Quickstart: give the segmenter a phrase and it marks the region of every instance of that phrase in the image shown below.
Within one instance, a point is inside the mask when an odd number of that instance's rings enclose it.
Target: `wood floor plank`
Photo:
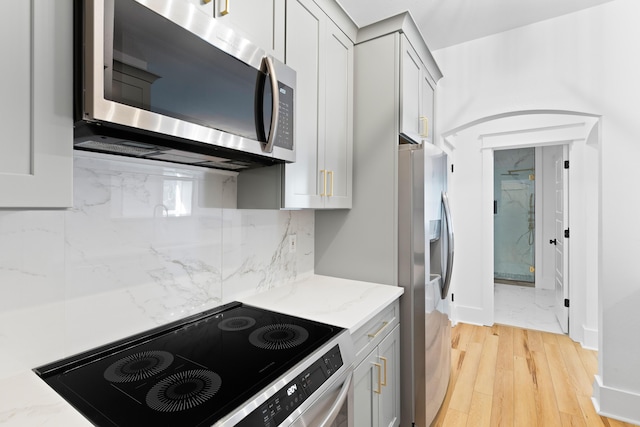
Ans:
[[[536,397],[536,406],[539,417],[538,421],[540,425],[551,426],[561,426],[561,420],[554,389],[551,374],[545,352],[535,351],[532,354],[533,358],[533,362],[529,368],[535,372]]]
[[[498,356],[496,363],[496,370],[505,370],[513,372],[513,328],[508,326],[500,325],[498,329],[499,337]]]
[[[489,335],[490,329],[486,327],[478,326],[474,326],[472,336],[470,340],[470,343],[478,343],[483,344],[487,336]]]
[[[468,416],[467,425],[475,427],[491,427],[492,396],[478,392],[474,392],[472,398],[471,405]]]
[[[471,337],[471,332],[473,329],[473,325],[463,323],[459,323],[454,327],[452,329],[452,347],[462,351],[466,351],[469,342]]]
[[[447,413],[443,423],[443,427],[466,427],[468,419],[468,414],[464,412],[461,412],[453,409],[449,409]]]
[[[584,396],[578,396],[577,398],[581,408],[585,422],[588,427],[607,427],[604,423],[602,417],[597,414],[594,407],[590,397]]]
[[[588,373],[583,364],[574,345],[574,343],[568,336],[560,336],[558,340],[561,353],[564,360],[571,383],[579,395],[587,396],[591,396],[593,391],[592,386],[594,377]]]
[[[513,352],[515,357],[529,358],[531,357],[528,338],[528,332],[526,329],[516,328],[515,327],[513,335]]]
[[[500,337],[492,334],[486,336],[483,347],[479,364],[474,390],[477,392],[483,393],[490,396],[493,394],[495,374]]]
[[[536,426],[638,427],[631,424],[600,416],[595,412],[590,395],[585,393],[588,382],[590,387],[598,368],[597,352],[586,350],[566,336],[502,325],[485,327],[463,324],[458,324],[452,331],[452,373],[444,403],[431,427],[466,426],[473,427],[487,425],[487,417],[491,427]],[[496,361],[493,371],[493,389],[491,395],[485,393],[491,381],[487,372],[491,371],[492,358]]]
[[[562,427],[587,427],[583,418],[579,416],[562,412],[560,414],[562,423]]]
[[[446,395],[439,411],[431,425],[433,427],[439,427],[443,426],[452,395],[452,392],[455,387],[461,366],[464,360],[465,353],[457,349],[451,349],[451,374]]]
[[[557,338],[558,334],[547,332],[541,332],[542,339],[545,344],[557,344]]]
[[[559,344],[545,344],[545,349],[550,369],[559,411],[572,415],[580,415],[581,411],[576,396],[576,392],[568,373],[560,348]]]
[[[482,350],[482,344],[478,343],[469,343],[466,353],[450,403],[449,407],[464,413],[468,414],[470,406]]]
[[[544,352],[544,342],[542,338],[542,334],[540,331],[532,330],[527,330],[528,338],[529,348],[531,352]]]
[[[582,364],[590,377],[594,377],[598,371],[598,365],[597,352],[590,350],[586,349],[582,349],[579,343],[573,343],[579,356]]]
[[[514,357],[514,426],[537,426],[537,413],[535,393],[536,393],[534,381],[529,368],[529,359],[516,355]]]
[[[491,427],[512,427],[514,424],[514,374],[512,370],[496,370],[496,377],[494,380],[494,390],[492,402],[491,419]]]

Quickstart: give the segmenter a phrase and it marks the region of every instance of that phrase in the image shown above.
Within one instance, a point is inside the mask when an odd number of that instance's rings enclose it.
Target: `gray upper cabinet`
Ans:
[[[228,27],[234,30],[284,63],[284,32],[285,2],[281,0],[186,0],[208,16],[217,18]]]
[[[37,0],[29,1],[2,1],[0,17],[0,51],[6,60],[0,71],[0,91],[2,98],[0,105],[0,124],[3,130],[0,161],[0,207],[19,208],[59,208],[72,207],[73,143],[72,88],[72,0],[61,0],[51,1]]]
[[[296,163],[285,165],[284,208],[350,208],[352,197],[351,183],[352,171],[353,117],[353,42],[336,24],[332,18],[312,0],[292,0],[287,2],[286,18],[286,63],[297,71],[296,119]]]
[[[428,139],[432,141],[434,118],[434,91],[435,83],[420,57],[405,35],[403,34],[400,40],[402,56],[401,61],[401,97],[400,132],[416,140]]]
[[[285,16],[285,3],[281,0],[214,0],[214,16],[226,25],[245,35],[248,39],[284,63],[285,48],[284,42]]]

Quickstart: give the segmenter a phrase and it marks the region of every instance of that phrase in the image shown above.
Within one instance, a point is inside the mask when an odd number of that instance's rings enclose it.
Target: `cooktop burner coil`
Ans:
[[[134,382],[149,378],[155,375],[169,367],[175,358],[171,353],[164,351],[144,351],[130,355],[118,360],[109,366],[104,372],[104,378],[108,381],[114,383],[125,383]]]
[[[250,334],[249,339],[250,343],[259,348],[270,350],[280,350],[293,348],[305,342],[309,335],[306,329],[300,326],[292,324],[273,324],[261,327]]]
[[[221,386],[222,381],[219,375],[212,371],[201,369],[178,372],[165,378],[153,386],[146,395],[146,402],[149,407],[157,411],[164,412],[177,412],[193,408],[205,402],[217,393]]]

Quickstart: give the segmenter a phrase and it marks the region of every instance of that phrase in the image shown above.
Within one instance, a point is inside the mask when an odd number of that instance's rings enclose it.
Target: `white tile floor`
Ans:
[[[495,284],[494,289],[494,322],[496,323],[562,334],[562,331],[553,311],[555,290],[539,289],[514,285]]]

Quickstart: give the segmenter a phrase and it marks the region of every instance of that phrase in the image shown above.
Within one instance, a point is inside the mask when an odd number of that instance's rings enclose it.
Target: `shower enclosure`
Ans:
[[[533,286],[535,281],[535,148],[523,148],[522,149],[496,150],[494,154],[494,280],[498,282],[523,284]]]

